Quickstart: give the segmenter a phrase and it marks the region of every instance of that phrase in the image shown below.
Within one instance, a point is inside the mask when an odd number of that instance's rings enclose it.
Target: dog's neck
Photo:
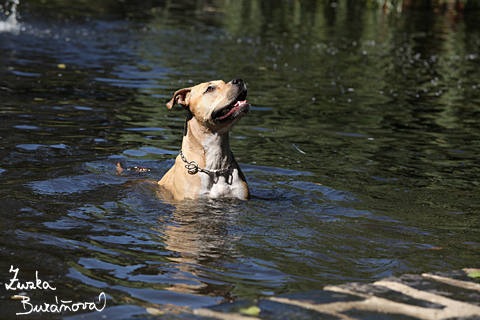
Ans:
[[[195,161],[199,167],[209,170],[218,170],[227,168],[233,159],[230,149],[229,138],[229,134],[228,130],[221,133],[214,133],[204,127],[203,125],[199,124],[195,117],[193,117],[186,122],[186,134],[183,138],[182,147],[182,151],[188,161]]]

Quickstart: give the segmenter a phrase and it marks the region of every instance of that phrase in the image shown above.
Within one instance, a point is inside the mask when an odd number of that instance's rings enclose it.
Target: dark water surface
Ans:
[[[410,8],[400,13],[368,9],[362,2],[280,1],[33,1],[22,0],[17,7],[19,16],[5,15],[12,3],[3,6],[0,33],[0,308],[9,317],[24,311],[21,300],[10,298],[20,293],[28,296],[35,305],[60,301],[97,302],[102,291],[107,297],[103,313],[67,312],[63,316],[118,319],[144,314],[149,306],[172,310],[307,290],[348,281],[368,281],[409,272],[428,272],[479,266],[480,256],[480,137],[480,29],[478,12],[435,12],[427,8]],[[158,198],[156,186],[148,181],[161,179],[180,149],[185,112],[180,107],[169,110],[164,106],[176,89],[214,79],[229,80],[239,76],[247,82],[251,112],[233,128],[231,145],[251,187],[251,201],[187,201],[172,206]],[[57,290],[42,289],[6,290],[12,265],[19,270],[19,282],[35,281],[35,272]],[[139,166],[151,168],[149,172],[116,173],[117,161],[124,167]],[[44,318],[57,318],[58,314],[42,312]]]

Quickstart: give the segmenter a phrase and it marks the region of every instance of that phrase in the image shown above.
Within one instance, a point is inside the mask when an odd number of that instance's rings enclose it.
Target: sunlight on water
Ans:
[[[0,13],[4,14],[7,18],[4,20],[0,21],[0,32],[9,32],[18,33],[21,29],[21,24],[18,22],[17,17],[17,7],[19,4],[19,0],[12,0],[7,2],[4,9],[0,4]]]

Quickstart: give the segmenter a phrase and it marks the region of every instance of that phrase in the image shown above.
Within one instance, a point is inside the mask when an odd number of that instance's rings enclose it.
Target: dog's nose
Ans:
[[[240,78],[236,78],[232,80],[231,83],[235,85],[243,83],[243,80]]]

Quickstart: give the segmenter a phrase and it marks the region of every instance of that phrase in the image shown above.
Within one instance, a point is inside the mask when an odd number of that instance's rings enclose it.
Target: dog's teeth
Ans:
[[[246,100],[242,101],[237,101],[235,105],[233,106],[235,107],[240,106],[238,105],[243,104],[247,102]]]

